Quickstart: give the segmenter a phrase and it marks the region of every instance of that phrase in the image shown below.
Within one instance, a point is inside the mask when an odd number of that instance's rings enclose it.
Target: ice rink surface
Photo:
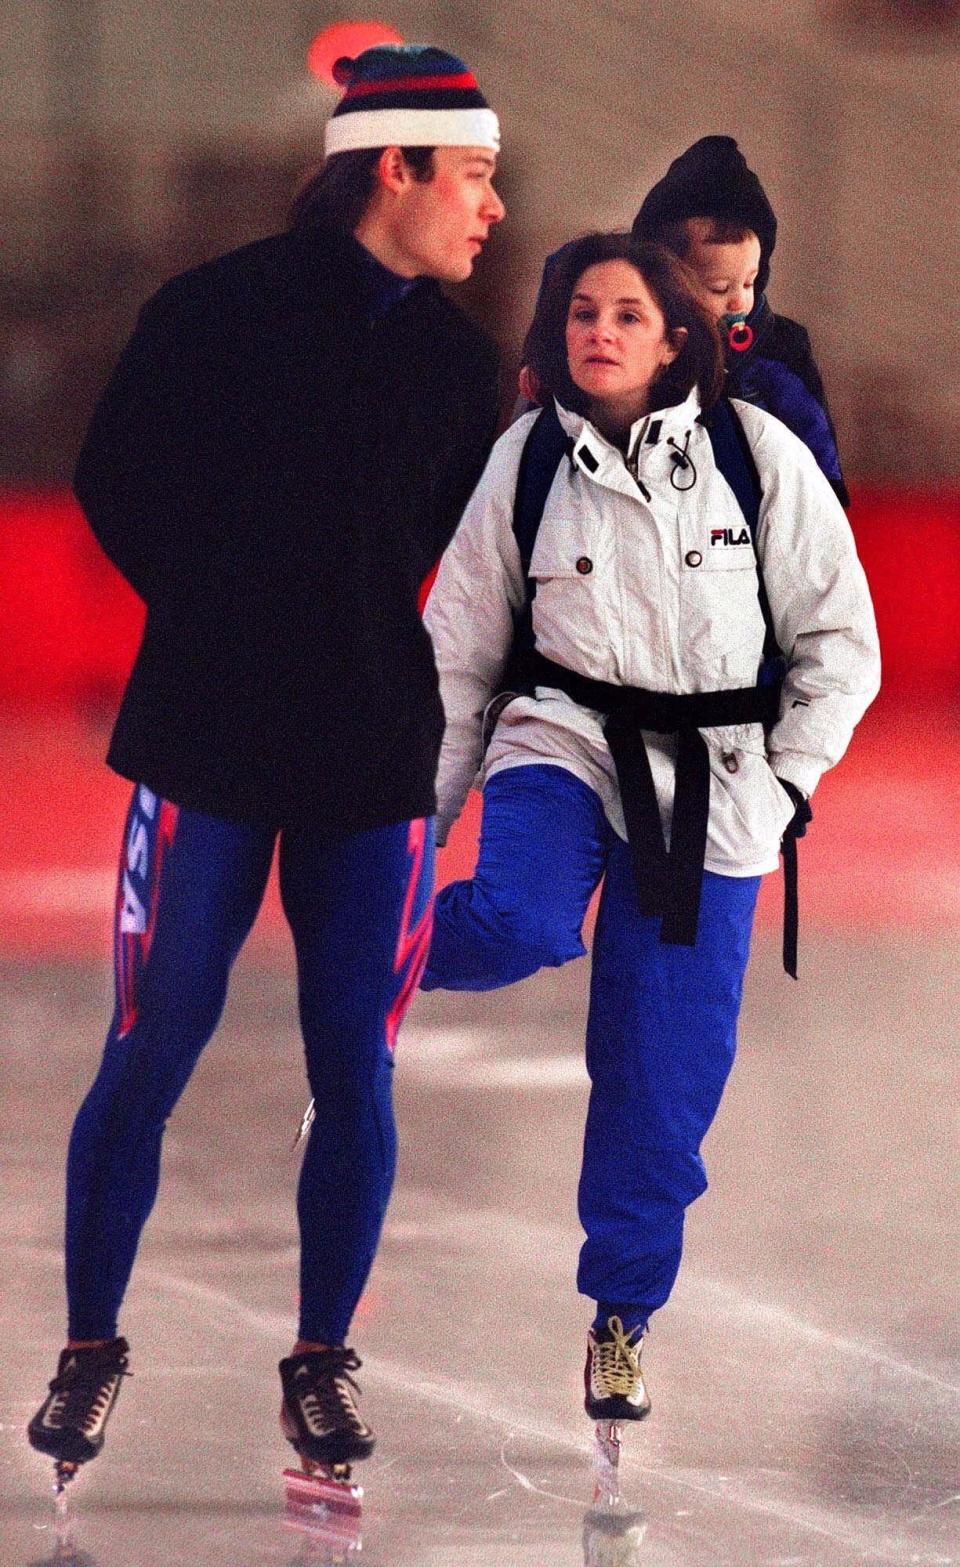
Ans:
[[[689,1211],[685,1264],[672,1302],[656,1318],[643,1355],[655,1410],[626,1437],[619,1508],[593,1506],[592,1429],[579,1404],[588,1307],[573,1287],[580,1238],[574,1201],[587,1085],[582,1059],[586,961],[491,997],[420,996],[401,1034],[395,1073],[402,1162],[380,1254],[355,1325],[365,1412],[380,1435],[376,1455],[359,1471],[366,1495],[359,1539],[284,1523],[276,1363],[292,1344],[296,1285],[293,1135],[305,1098],[289,956],[255,939],[240,960],[224,1019],[169,1127],[160,1200],[149,1225],[122,1321],[133,1355],[104,1453],[71,1487],[68,1528],[56,1529],[48,1463],[27,1447],[22,1429],[43,1395],[61,1340],[62,1165],[69,1124],[98,1060],[110,996],[106,958],[15,941],[2,945],[2,1387],[0,1391],[0,1567],[265,1567],[349,1561],[383,1567],[821,1567],[960,1562],[960,1373],[956,1336],[958,1285],[957,1097],[958,935],[955,918],[890,925],[868,918],[808,921],[802,932],[800,985],[784,977],[770,919],[756,936],[734,1074],[705,1150],[712,1190]],[[861,798],[884,810],[882,783],[860,775]],[[855,854],[832,877],[850,883],[866,872]],[[873,860],[867,870],[888,893],[892,870]],[[102,877],[96,855],[71,867]]]

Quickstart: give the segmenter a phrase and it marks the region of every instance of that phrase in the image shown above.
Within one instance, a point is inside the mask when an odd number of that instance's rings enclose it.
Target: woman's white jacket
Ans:
[[[593,679],[671,693],[705,692],[754,685],[765,641],[754,549],[736,498],[715,464],[694,393],[684,403],[638,422],[630,436],[631,465],[588,421],[557,406],[574,450],[562,460],[546,502],[532,557],[533,624],[537,648],[547,657]],[[733,405],[747,435],[763,491],[756,544],[777,638],[788,664],[778,723],[766,737],[759,723],[703,730],[711,757],[711,785],[706,868],[723,875],[754,875],[776,868],[781,834],[795,808],[778,775],[811,796],[822,774],[839,760],[879,685],[879,647],[870,596],[845,514],[809,450],[778,419],[739,400]],[[438,778],[438,841],[443,843],[482,764],[485,779],[506,768],[547,762],[565,767],[598,793],[613,829],[625,836],[619,792],[600,714],[576,705],[565,693],[543,688],[506,706],[482,760],[483,713],[500,686],[525,588],[512,519],[520,454],[536,413],[519,419],[497,442],[438,573],[424,616],[435,646],[446,724]],[[645,737],[665,831],[670,836],[675,739],[651,733]],[[677,468],[677,449],[685,449],[692,466]]]

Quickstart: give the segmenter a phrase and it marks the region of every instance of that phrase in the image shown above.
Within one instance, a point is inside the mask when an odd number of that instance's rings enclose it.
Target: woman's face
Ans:
[[[639,272],[628,262],[620,259],[601,262],[587,268],[576,282],[570,302],[566,326],[566,348],[570,378],[598,409],[631,422],[646,412],[648,395],[661,370],[675,359],[682,344],[670,345],[663,313]]]

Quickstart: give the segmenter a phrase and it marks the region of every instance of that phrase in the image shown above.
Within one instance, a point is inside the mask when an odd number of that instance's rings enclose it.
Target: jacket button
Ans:
[[[589,557],[581,556],[576,560],[576,569],[579,574],[584,575],[590,574],[593,569],[593,562]]]
[[[702,562],[703,557],[700,551],[692,550],[685,555],[685,563],[691,567],[698,567]]]

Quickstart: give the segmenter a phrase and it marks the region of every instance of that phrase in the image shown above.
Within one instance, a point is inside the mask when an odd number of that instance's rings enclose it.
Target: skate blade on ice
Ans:
[[[352,1481],[350,1465],[313,1465],[296,1469],[285,1469],[283,1473],[286,1497],[289,1504],[310,1507],[321,1507],[331,1511],[359,1516],[362,1506],[363,1488]]]
[[[313,1541],[338,1554],[331,1559],[339,1561],[362,1549],[361,1533],[362,1487],[352,1481],[350,1465],[312,1465],[296,1469],[286,1469],[283,1473],[286,1502],[285,1524],[309,1535]]]
[[[622,1428],[619,1423],[605,1420],[597,1423],[595,1429],[594,1465],[595,1473],[594,1502],[617,1503],[620,1497],[620,1486],[619,1465],[622,1443]]]
[[[76,1475],[80,1467],[79,1461],[60,1460],[55,1463],[54,1489],[57,1500],[58,1514],[66,1505],[66,1487]]]
[[[79,1463],[60,1460],[55,1463],[54,1497],[55,1511],[54,1533],[56,1542],[53,1554],[43,1567],[97,1567],[92,1558],[79,1548],[76,1539],[75,1520],[68,1506],[67,1484],[73,1479],[80,1467]]]

